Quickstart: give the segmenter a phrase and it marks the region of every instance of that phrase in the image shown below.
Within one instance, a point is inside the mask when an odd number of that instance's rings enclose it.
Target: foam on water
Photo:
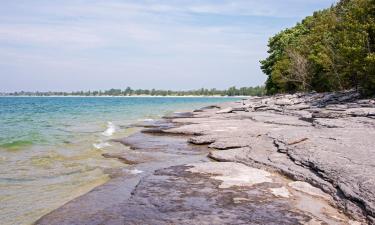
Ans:
[[[100,142],[98,143],[94,143],[93,146],[97,149],[102,149],[106,147],[110,147],[112,145],[107,142]]]
[[[115,126],[112,122],[108,122],[107,125],[107,129],[101,134],[108,137],[112,136],[115,132],[116,130]]]
[[[148,118],[140,120],[141,121],[147,122],[151,122],[155,120],[154,119]]]

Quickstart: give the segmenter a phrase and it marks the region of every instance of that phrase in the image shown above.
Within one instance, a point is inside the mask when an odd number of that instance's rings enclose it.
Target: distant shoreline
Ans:
[[[249,87],[245,87],[237,88],[234,86],[224,90],[214,89],[216,88],[208,89],[204,88],[193,90],[176,91],[172,90],[142,89],[133,89],[129,87],[125,89],[116,89],[87,91],[74,91],[70,92],[58,91],[20,91],[10,92],[0,91],[0,96],[43,96],[52,97],[56,96],[61,97],[71,96],[84,97],[214,97],[237,96],[262,96],[266,94],[264,86]]]
[[[195,95],[177,96],[171,95],[165,96],[161,96],[153,95],[155,96],[149,95],[142,95],[122,96],[115,96],[107,95],[95,96],[75,95],[69,95],[63,96],[59,95],[43,96],[38,96],[32,95],[34,96],[26,95],[16,95],[18,96],[10,95],[2,95],[0,98],[3,97],[16,97],[14,98],[21,97],[32,97],[30,98],[37,97],[41,97],[45,98],[52,97],[56,98],[71,97],[73,98],[78,97],[97,98],[109,98],[107,97],[116,98],[156,98],[154,97],[161,98],[195,98],[193,97],[202,98],[244,98],[253,97],[251,96],[223,96],[217,95],[213,96]]]

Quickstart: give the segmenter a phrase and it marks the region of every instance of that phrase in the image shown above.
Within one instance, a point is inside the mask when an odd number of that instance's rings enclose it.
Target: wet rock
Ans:
[[[160,128],[156,127],[157,128],[152,128],[142,129],[141,131],[142,133],[157,134],[161,134],[165,133],[164,128]]]
[[[199,155],[203,152],[207,151],[207,147],[203,146],[192,145],[186,142],[186,138],[182,136],[168,135],[152,135],[144,133],[136,133],[132,135],[119,140],[123,144],[130,147],[132,150],[136,150],[143,153],[152,153],[156,154],[158,152],[163,152],[172,154],[176,154],[187,155],[187,154],[194,155]],[[156,156],[152,158],[154,158],[158,155],[154,155]]]
[[[233,112],[233,108],[229,107],[224,109],[223,109],[216,112],[218,114],[230,113]]]
[[[114,158],[119,160],[126,164],[131,165],[135,165],[141,163],[143,163],[149,160],[151,160],[150,157],[143,155],[126,152],[128,153],[102,153],[103,157],[108,158]]]

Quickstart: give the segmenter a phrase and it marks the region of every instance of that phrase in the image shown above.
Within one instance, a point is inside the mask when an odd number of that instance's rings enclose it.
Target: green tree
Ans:
[[[370,94],[375,92],[375,66],[374,47],[375,19],[375,0],[342,0],[336,5],[328,9],[315,12],[312,16],[307,17],[294,27],[284,30],[277,34],[269,40],[269,55],[266,59],[261,61],[261,68],[268,77],[266,84],[266,89],[269,94],[284,92],[307,91],[305,90],[327,91],[340,90],[354,88],[358,88],[365,93]]]

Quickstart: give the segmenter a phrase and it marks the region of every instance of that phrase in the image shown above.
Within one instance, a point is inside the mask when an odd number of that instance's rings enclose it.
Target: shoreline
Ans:
[[[250,96],[225,96],[215,95],[211,96],[199,95],[195,95],[175,96],[171,96],[173,95],[165,96],[159,96],[153,95],[155,96],[147,95],[143,95],[123,96],[109,96],[111,95],[105,96],[79,96],[73,95],[61,96],[57,95],[47,96],[26,96],[28,95],[22,96],[17,96],[5,95],[1,96],[0,94],[0,98],[3,97],[8,97],[6,98],[12,97],[16,97],[14,98],[21,97],[40,98],[38,97],[46,98],[50,97],[55,98],[65,98],[63,97],[72,98],[78,97],[83,98],[131,98],[247,98]]]
[[[3,178],[1,183],[3,187],[2,196],[3,209],[0,215],[3,224],[29,224],[45,214],[61,206],[74,198],[83,194],[80,187],[87,183],[92,184],[91,189],[97,186],[90,180],[106,177],[114,168],[127,166],[122,162],[116,159],[107,159],[102,157],[102,153],[122,151],[124,147],[120,144],[107,142],[107,140],[127,136],[132,129],[128,125],[139,122],[147,118],[155,120],[163,115],[177,110],[194,108],[225,101],[233,101],[233,98],[223,98],[211,99],[207,98],[181,99],[158,98],[148,99],[122,99],[111,98],[106,100],[101,98],[91,99],[80,98],[74,99],[61,99],[27,98],[1,99],[2,112],[7,112],[1,119],[0,124],[4,124],[3,128],[2,153],[0,157]],[[12,136],[17,136],[18,132],[27,134],[28,130],[39,134],[40,139],[35,139],[31,136],[20,136],[20,140],[31,140],[27,144],[12,142]],[[26,117],[31,119],[23,121],[18,119]],[[84,193],[89,191],[86,187]],[[28,206],[34,206],[31,210]],[[89,105],[84,103],[90,101]]]
[[[295,181],[305,181],[321,189],[333,198],[333,203],[353,219],[373,224],[372,211],[369,204],[374,200],[369,196],[359,196],[355,187],[357,180],[344,180],[354,174],[337,172],[334,166],[340,166],[340,162],[329,163],[314,155],[309,149],[316,145],[314,133],[318,129],[323,129],[328,138],[320,143],[324,149],[326,140],[332,140],[334,145],[342,133],[329,133],[341,131],[337,125],[360,126],[364,129],[370,129],[367,135],[371,135],[374,127],[372,115],[375,101],[371,100],[367,102],[360,100],[353,93],[345,93],[336,95],[318,94],[295,96],[288,95],[273,97],[252,98],[245,103],[241,102],[224,103],[210,107],[205,107],[190,113],[179,113],[172,116],[166,117],[170,122],[157,121],[135,125],[147,129],[132,137],[116,141],[131,147],[133,151],[140,151],[146,156],[141,156],[128,152],[118,155],[107,155],[107,157],[116,158],[136,167],[151,168],[154,160],[143,160],[149,156],[149,152],[143,152],[146,148],[154,149],[153,145],[161,136],[168,139],[160,139],[157,149],[163,152],[169,145],[174,143],[170,137],[182,137],[176,148],[185,151],[187,140],[193,146],[208,148],[194,160],[207,162],[206,156],[219,162],[231,162],[250,167],[283,174]],[[61,215],[71,217],[75,220],[86,221],[79,215],[71,215],[73,209],[77,209],[75,205],[92,205],[96,195],[101,192],[103,199],[116,197],[118,193],[114,192],[103,194],[109,188],[125,187],[115,181],[111,181],[101,186],[43,217],[35,224],[69,224],[70,219],[62,220]],[[134,176],[120,176],[114,179],[137,180],[134,189],[125,185],[130,192],[130,198],[140,184],[147,181],[147,176],[153,176],[161,169],[167,169],[174,165],[185,165],[183,161],[153,168],[146,175]],[[370,109],[370,113],[362,113],[354,107],[344,109],[337,106],[354,102],[361,104],[370,104],[364,109]],[[110,224],[105,212],[101,217],[91,220],[90,224]],[[347,189],[343,189],[339,182],[333,186],[330,179],[334,179],[333,175],[339,176],[347,185]],[[139,144],[145,140],[151,140],[150,146]],[[320,101],[325,107],[316,107],[312,105]],[[315,98],[311,102],[300,100],[307,97]],[[121,202],[128,204],[132,201],[124,197]],[[190,149],[182,155],[194,155]],[[114,204],[110,206],[110,212],[117,210]],[[337,120],[335,128],[329,120]],[[184,172],[180,171],[176,175],[184,177]],[[354,197],[360,198],[364,203],[359,203]],[[362,148],[369,147],[367,141]],[[181,160],[180,151],[176,159]],[[313,107],[313,113],[306,110]],[[337,159],[324,155],[330,160]],[[337,98],[342,98],[342,102],[337,102]],[[352,220],[350,224],[360,224]],[[352,98],[343,98],[352,94]],[[317,154],[325,154],[323,150]],[[369,158],[375,152],[370,152]],[[357,136],[364,139],[366,136]],[[91,207],[90,210],[99,210]],[[366,163],[361,166],[368,167]],[[165,152],[160,156],[165,157]],[[308,167],[313,166],[313,171]],[[149,196],[151,199],[156,196]],[[161,215],[152,215],[158,217]]]

